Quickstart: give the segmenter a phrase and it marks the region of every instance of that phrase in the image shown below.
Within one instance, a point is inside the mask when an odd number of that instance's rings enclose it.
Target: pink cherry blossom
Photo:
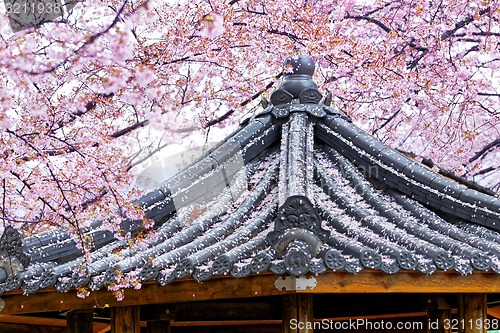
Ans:
[[[204,37],[213,38],[218,37],[223,34],[225,30],[224,26],[223,17],[221,14],[213,12],[213,13],[208,14],[203,17],[200,22],[201,27],[200,31],[200,35]]]

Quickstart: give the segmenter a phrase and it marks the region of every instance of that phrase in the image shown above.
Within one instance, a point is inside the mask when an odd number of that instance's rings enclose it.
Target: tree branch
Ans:
[[[451,37],[459,30],[474,21],[475,21],[475,19],[474,15],[470,15],[461,21],[457,23],[456,23],[454,28],[446,31],[440,36],[441,40],[445,40]],[[482,16],[487,13],[490,12],[490,7],[488,7],[478,12],[479,16]]]
[[[38,71],[27,71],[23,70],[26,74],[35,75],[46,74],[52,72],[67,63],[70,58],[76,55],[82,51],[86,47],[94,42],[100,37],[105,34],[113,28],[120,20],[120,16],[124,10],[128,0],[125,0],[120,8],[117,12],[114,19],[110,25],[105,29],[91,36],[78,48],[74,51],[68,56],[57,64],[50,67],[44,70]]]
[[[305,45],[300,39],[297,35],[284,31],[280,31],[276,29],[270,29],[266,32],[273,34],[284,36],[289,38],[293,41],[303,46],[305,46]]]
[[[488,173],[497,169],[497,168],[490,166],[475,173],[474,176],[482,175]]]
[[[481,150],[477,152],[470,158],[468,162],[470,163],[473,162],[484,155],[487,151],[497,146],[500,146],[500,138],[497,138],[497,139],[484,146]]]
[[[143,127],[149,124],[149,120],[147,118],[146,120],[140,121],[133,124],[129,126],[115,132],[110,135],[110,137],[115,138],[117,138],[127,134],[135,130],[136,129]]]
[[[498,97],[500,97],[500,93],[490,93],[482,92],[478,92],[477,95],[482,96]]]
[[[374,135],[380,130],[383,128],[389,123],[401,112],[401,108],[400,108],[395,112],[392,115],[386,119],[384,123],[383,123],[377,128],[372,131],[372,135]],[[407,103],[410,99],[408,98],[406,102]]]
[[[391,32],[391,29],[386,25],[380,21],[369,16],[362,15],[358,15],[354,16],[349,15],[347,18],[351,18],[358,21],[363,20],[376,24],[378,26],[387,33]]]
[[[275,83],[275,81],[271,81],[271,82],[267,84],[265,88],[260,91],[249,98],[248,98],[239,104],[242,107],[261,96],[264,92],[271,88]],[[206,128],[212,126],[225,120],[225,119],[229,118],[230,115],[234,113],[234,109],[232,109],[228,111],[223,115],[222,116],[207,122],[204,127]],[[280,79],[283,74],[283,72],[282,72],[275,76],[276,81],[279,77]]]

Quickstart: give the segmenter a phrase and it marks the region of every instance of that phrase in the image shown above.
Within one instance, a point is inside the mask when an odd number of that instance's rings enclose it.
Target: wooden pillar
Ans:
[[[140,333],[140,306],[127,306],[125,307],[115,307],[111,308],[111,333]]]
[[[76,311],[70,311],[67,315],[67,333],[93,333],[93,311],[91,310],[86,311],[82,310]]]
[[[460,294],[458,295],[457,304],[457,322],[458,322],[464,319],[465,298],[464,294]],[[457,328],[457,333],[463,333],[465,332],[465,328],[461,325]]]
[[[459,306],[457,319],[459,326],[458,332],[463,333],[486,333],[487,331],[486,321],[487,317],[487,313],[486,294],[482,293],[475,294],[463,294],[459,296],[458,306]]]
[[[434,295],[428,297],[428,318],[427,333],[452,333],[452,331],[456,331],[456,327],[453,326],[452,308],[454,307],[449,297],[441,295]]]
[[[312,294],[292,294],[283,296],[283,310],[282,333],[312,333],[314,324],[313,315],[313,309]]]
[[[453,324],[452,314],[451,309],[437,309],[428,312],[428,333],[452,333]]]
[[[171,332],[170,327],[170,321],[168,320],[152,320],[147,322],[147,333],[169,333]]]

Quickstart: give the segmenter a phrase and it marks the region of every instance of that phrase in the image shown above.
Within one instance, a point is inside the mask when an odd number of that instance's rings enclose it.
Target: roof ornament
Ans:
[[[9,226],[4,230],[4,232],[0,239],[0,269],[4,271],[8,276],[15,272],[22,270],[29,265],[29,257],[26,255],[21,233],[13,227]]]
[[[331,95],[327,95],[322,103],[322,95],[313,79],[313,75],[315,70],[315,64],[311,57],[304,55],[297,55],[299,56],[286,58],[283,65],[284,78],[282,84],[270,95],[270,103],[263,113],[271,112],[276,119],[287,118],[291,113],[298,112],[304,112],[316,118],[322,118],[329,114],[341,115],[330,107]]]
[[[286,271],[292,275],[297,277],[302,276],[310,270],[312,258],[317,256],[323,243],[327,241],[330,233],[321,227],[321,219],[313,205],[307,197],[299,196],[290,196],[279,210],[277,219],[275,221],[275,229],[268,234],[268,241],[276,251],[278,258],[283,258]]]
[[[307,103],[314,104],[318,104],[322,98],[322,94],[320,93],[316,84],[312,78],[315,68],[315,63],[308,55],[300,55],[298,57],[287,57],[283,65],[284,77],[283,81],[276,91],[271,94],[271,103],[274,105],[279,105],[291,103],[295,99],[299,99],[301,105]]]

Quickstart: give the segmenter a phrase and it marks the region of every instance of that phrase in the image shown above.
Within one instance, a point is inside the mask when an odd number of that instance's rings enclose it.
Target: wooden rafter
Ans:
[[[67,327],[67,319],[52,318],[48,318],[31,316],[13,315],[0,315],[0,323],[18,324],[27,325],[41,326],[62,327]],[[106,328],[110,327],[110,325],[105,323],[93,323],[93,333],[98,333],[105,332]]]
[[[29,325],[47,326],[58,327],[66,327],[66,319],[49,318],[29,316],[5,315],[0,315],[0,323],[9,323]]]

